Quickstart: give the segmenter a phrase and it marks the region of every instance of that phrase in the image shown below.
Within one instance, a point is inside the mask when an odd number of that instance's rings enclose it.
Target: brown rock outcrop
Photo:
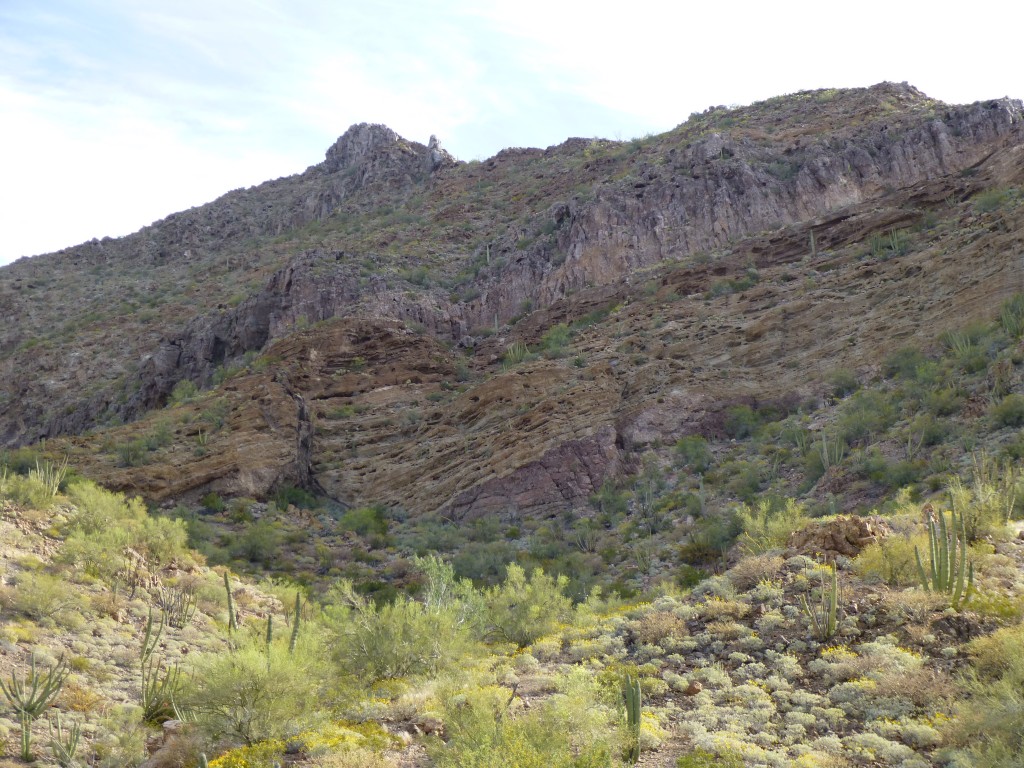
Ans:
[[[838,517],[825,523],[814,523],[792,534],[788,543],[788,549],[800,554],[825,557],[833,560],[836,556],[855,557],[867,546],[878,541],[891,533],[891,529],[885,521],[878,516],[856,517]]]

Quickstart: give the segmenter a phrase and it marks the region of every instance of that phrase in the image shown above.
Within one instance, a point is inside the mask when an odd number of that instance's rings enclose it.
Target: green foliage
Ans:
[[[12,708],[21,726],[21,759],[25,762],[32,761],[31,740],[31,725],[49,707],[61,690],[70,672],[62,656],[56,666],[50,668],[45,673],[37,669],[35,655],[30,658],[30,667],[20,678],[13,672],[9,682],[0,678],[0,690]]]
[[[211,491],[203,496],[200,503],[205,509],[212,513],[220,513],[224,511],[226,507],[226,504],[219,494]]]
[[[171,407],[183,405],[192,401],[198,394],[198,388],[191,380],[183,379],[175,384],[169,397],[168,403]]]
[[[999,323],[1006,335],[1012,339],[1019,339],[1024,333],[1024,293],[1017,293],[1001,305]]]
[[[565,349],[569,343],[571,336],[568,326],[564,324],[557,324],[546,331],[542,337],[541,342],[544,353],[548,357],[562,357],[565,353]]]
[[[165,620],[163,616],[154,631],[152,608],[150,609],[140,650],[142,720],[150,724],[159,724],[175,716],[175,696],[180,692],[180,671],[176,665],[165,669],[162,660],[154,655],[165,625]]]
[[[315,495],[304,489],[292,486],[284,486],[279,488],[275,495],[275,502],[279,510],[286,510],[290,504],[300,509],[315,509],[320,507],[320,501]]]
[[[69,731],[64,730],[60,714],[58,711],[54,721],[49,722],[50,742],[51,751],[57,764],[62,768],[77,768],[75,758],[81,734],[81,723],[73,722]]]
[[[80,621],[79,615],[84,603],[80,595],[70,587],[64,579],[41,572],[18,575],[14,588],[4,591],[4,602],[14,610],[36,621],[51,621],[65,625],[69,622]]]
[[[676,768],[744,768],[745,764],[741,756],[734,754],[717,754],[700,749],[696,749],[683,756],[679,757],[676,763]]]
[[[1008,395],[989,409],[989,414],[996,427],[1021,427],[1024,423],[1024,395],[1014,393]]]
[[[578,669],[558,680],[558,691],[524,711],[513,691],[496,685],[459,689],[442,694],[446,741],[432,741],[427,747],[438,768],[605,768],[616,764],[618,718],[591,675],[583,669]]]
[[[735,405],[727,408],[725,412],[724,425],[725,432],[730,438],[741,439],[753,436],[759,427],[761,423],[758,413],[748,405]]]
[[[927,541],[922,537],[894,534],[867,545],[853,561],[854,570],[866,581],[879,581],[894,587],[906,587],[920,583],[915,559],[915,549],[920,546],[927,545]]]
[[[859,383],[854,373],[848,369],[844,368],[840,368],[833,371],[828,378],[828,382],[830,386],[831,392],[834,397],[843,397],[856,391],[859,387]]]
[[[986,213],[998,210],[1009,200],[1010,196],[1008,190],[1004,189],[988,189],[977,194],[974,198],[974,208],[979,213]]]
[[[904,347],[890,354],[883,363],[883,373],[888,378],[899,378],[912,381],[917,379],[918,373],[928,361],[921,350],[917,347]]]
[[[33,467],[24,470],[24,474],[9,471],[8,465],[0,468],[0,497],[7,497],[22,505],[35,510],[46,511],[51,507],[68,472],[67,460],[57,464],[35,458]],[[15,467],[20,463],[12,460]]]
[[[928,521],[929,549],[929,567],[927,572],[922,563],[920,549],[915,547],[915,557],[920,581],[925,590],[944,593],[950,596],[951,607],[958,611],[963,602],[969,599],[974,590],[974,565],[967,557],[968,540],[963,518],[951,511],[951,524],[947,527],[945,513],[938,511],[938,526],[931,516]]]
[[[68,495],[75,508],[67,523],[67,538],[58,559],[73,564],[89,573],[112,583],[117,573],[125,564],[125,551],[130,550],[139,554],[155,565],[162,567],[174,561],[187,561],[187,531],[183,521],[149,515],[140,498],[127,499],[123,494],[112,493],[89,481],[78,481],[69,486]]]
[[[1013,768],[1020,765],[1020,755],[1024,754],[1024,626],[1019,625],[1000,630],[971,642],[968,649],[974,658],[972,674],[967,680],[966,691],[969,697],[959,703],[957,716],[947,727],[947,738],[968,759],[964,764],[984,768]]]
[[[965,483],[957,476],[948,482],[947,490],[951,509],[959,514],[963,523],[968,541],[973,542],[984,536],[999,536],[1004,532],[1017,504],[1017,488],[1021,473],[1011,466],[1001,466],[975,456],[970,483]]]
[[[232,651],[203,654],[194,660],[187,684],[181,695],[181,705],[195,716],[198,728],[211,739],[227,739],[249,745],[265,740],[279,738],[289,734],[319,706],[320,681],[324,676],[318,660],[319,648],[300,646],[298,652],[290,654],[285,645],[275,642],[268,653],[262,639],[246,637]]]
[[[735,517],[742,531],[740,538],[740,546],[747,554],[761,554],[771,550],[785,547],[792,533],[806,526],[810,519],[803,505],[790,498],[780,501],[763,498],[752,504],[744,504],[736,510]]]
[[[896,412],[891,402],[884,393],[874,390],[861,390],[846,401],[841,415],[838,420],[839,435],[849,445],[864,441],[884,431],[895,422]]]
[[[823,643],[835,635],[838,625],[838,611],[841,600],[841,592],[839,588],[836,567],[833,562],[827,569],[820,570],[821,580],[818,603],[812,606],[809,602],[806,595],[801,595],[801,605],[810,622],[814,636]],[[828,569],[828,576],[824,573]]]
[[[568,580],[566,576],[551,577],[538,568],[528,577],[519,565],[512,563],[508,566],[505,582],[489,589],[485,593],[487,631],[490,636],[523,647],[554,631],[562,620],[567,618],[571,611],[571,601],[564,593]]]
[[[525,343],[521,341],[517,341],[507,345],[503,358],[503,369],[508,369],[523,362],[529,357],[530,353],[529,349]]]
[[[372,683],[398,678],[434,674],[458,664],[462,659],[476,653],[467,618],[460,606],[441,601],[425,604],[400,595],[393,603],[377,605],[358,594],[349,580],[341,580],[328,592],[327,623],[331,633],[336,665],[343,675]]]
[[[281,531],[272,521],[265,519],[260,519],[242,532],[231,546],[230,550],[233,557],[243,558],[251,562],[269,565],[276,560],[279,553],[283,537]]]
[[[385,508],[381,505],[374,505],[365,507],[350,509],[345,512],[338,521],[338,526],[340,530],[352,531],[365,538],[373,536],[383,536],[388,533],[389,523]]]

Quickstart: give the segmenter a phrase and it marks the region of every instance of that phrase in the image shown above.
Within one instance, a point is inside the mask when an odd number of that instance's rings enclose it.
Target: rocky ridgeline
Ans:
[[[506,257],[508,266],[480,283],[480,296],[467,302],[450,302],[442,292],[410,291],[402,281],[377,277],[361,286],[351,254],[319,251],[303,253],[274,275],[262,290],[231,312],[195,319],[180,335],[166,339],[140,370],[143,387],[134,402],[136,412],[156,405],[182,377],[204,382],[217,366],[290,331],[302,317],[311,322],[354,315],[397,319],[423,326],[440,338],[462,340],[472,329],[514,317],[525,303],[545,307],[582,288],[625,280],[638,269],[667,260],[720,249],[745,236],[809,221],[903,188],[972,168],[1001,148],[1018,145],[1024,138],[1024,115],[1020,101],[1006,99],[961,107],[940,107],[923,118],[894,111],[892,118],[829,134],[804,136],[782,143],[715,132],[691,142],[660,140],[652,157],[639,163],[627,183],[609,182],[598,189],[593,201],[567,200],[534,215],[538,226],[553,229],[556,241],[519,252],[515,232],[495,242],[494,258]],[[384,163],[374,154],[385,131],[392,137],[383,146],[402,147],[399,137],[380,127],[354,126],[329,152],[324,168],[358,168],[358,177],[394,179],[395,168],[406,168],[388,154]],[[934,103],[912,88],[886,84],[875,89],[894,97],[897,107]],[[584,152],[586,142],[571,140],[548,153]],[[421,169],[449,162],[416,155],[410,164]]]
[[[991,316],[993,303],[1019,289],[1007,257],[1013,234],[980,220],[964,202],[976,192],[1020,178],[1022,103],[1008,99],[950,108],[907,86],[885,84],[868,89],[800,94],[736,110],[712,109],[667,134],[621,146],[575,138],[546,150],[507,150],[481,164],[457,164],[437,146],[409,143],[382,126],[354,126],[329,150],[325,162],[299,175],[233,194],[126,238],[40,258],[73,272],[75,260],[102,246],[128,263],[155,240],[201,251],[216,241],[228,252],[248,237],[327,216],[339,207],[397,205],[412,192],[443,204],[466,179],[505,181],[556,169],[512,224],[504,223],[472,253],[453,245],[451,273],[473,259],[486,261],[459,293],[440,281],[416,281],[371,251],[326,246],[288,253],[246,297],[186,314],[177,325],[159,317],[120,347],[108,343],[97,356],[73,349],[12,351],[21,315],[4,337],[0,438],[9,445],[81,431],[112,414],[128,422],[163,404],[177,381],[210,384],[217,368],[261,352],[270,366],[223,387],[232,411],[216,451],[185,451],[158,467],[111,467],[96,455],[93,437],[75,441],[78,458],[111,484],[161,498],[205,490],[258,495],[289,481],[322,489],[343,502],[380,501],[414,511],[436,510],[471,519],[510,503],[521,512],[546,513],[580,502],[650,446],[670,444],[690,430],[710,432],[724,405],[756,399],[818,397],[826,373],[838,366],[871,366],[908,336],[927,341],[969,317]],[[520,370],[499,371],[504,348],[515,340],[536,347],[549,327],[615,308],[615,320],[574,337],[572,365],[556,356]],[[939,211],[965,225],[950,235],[922,235],[919,249],[899,259],[859,262],[869,241]],[[707,302],[718,281],[741,278],[752,267],[762,271],[761,285]],[[503,206],[519,194],[518,182],[490,187]],[[565,194],[574,175],[598,180],[588,192]],[[104,385],[100,367],[125,369],[116,384]],[[461,365],[472,380],[450,394]],[[416,225],[422,238],[439,237],[428,221]],[[7,268],[8,288],[27,266]],[[987,227],[980,240],[968,230]]]

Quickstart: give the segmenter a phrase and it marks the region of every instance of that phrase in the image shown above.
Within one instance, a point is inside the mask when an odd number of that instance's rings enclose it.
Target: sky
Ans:
[[[426,143],[432,133],[459,160],[484,159],[509,146],[550,146],[572,136],[624,139],[666,131],[712,105],[738,105],[804,89],[867,86],[884,80],[908,82],[950,104],[1024,94],[1019,37],[1024,8],[1013,3],[981,0],[969,4],[896,0],[844,3],[735,0],[729,3],[575,0],[318,0],[0,0],[0,264],[107,236],[123,236],[179,210],[202,204],[230,190],[301,171],[322,160],[326,149],[354,122],[382,122],[409,139]]]

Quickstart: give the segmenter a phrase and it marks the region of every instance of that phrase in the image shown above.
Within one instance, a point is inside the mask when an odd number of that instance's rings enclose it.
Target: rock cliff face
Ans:
[[[825,374],[837,366],[871,368],[885,352],[912,339],[928,341],[1021,288],[1010,253],[1020,246],[1016,212],[990,222],[966,201],[978,191],[1019,183],[1024,174],[1024,115],[1020,101],[1002,100],[950,108],[906,85],[885,84],[868,89],[798,94],[736,110],[712,109],[664,135],[625,144],[576,139],[546,150],[508,150],[483,163],[459,164],[437,146],[409,143],[382,126],[355,125],[328,151],[326,161],[298,176],[232,194],[119,241],[94,243],[1,272],[0,295],[15,300],[12,327],[0,336],[0,438],[9,445],[76,432],[111,417],[131,421],[162,405],[178,380],[211,386],[219,368],[249,360],[249,367],[220,386],[229,427],[211,436],[219,450],[196,453],[184,446],[198,437],[193,427],[175,428],[182,449],[154,467],[120,467],[87,436],[66,442],[77,460],[112,483],[161,499],[208,490],[261,495],[284,483],[316,488],[343,503],[383,502],[415,512],[439,512],[456,520],[494,514],[547,514],[581,503],[609,477],[634,469],[638,453],[691,432],[715,433],[728,404],[820,398]],[[82,320],[34,345],[48,321],[28,310],[30,298],[55,286],[39,279],[46,264],[81,278],[105,259],[113,266],[142,263],[151,275],[196,274],[207,290],[185,291],[147,320],[137,308],[123,322]],[[915,248],[879,259],[875,240],[906,235],[916,227]],[[552,349],[543,335],[558,323],[576,323],[571,351]],[[547,356],[503,369],[504,349],[517,341]],[[150,428],[150,417],[110,433],[123,440]],[[231,281],[231,297],[216,291],[217,279]],[[109,301],[115,285],[88,294]],[[936,218],[955,223],[932,230]]]
[[[232,312],[194,320],[180,336],[165,341],[139,372],[144,385],[133,403],[135,413],[159,403],[179,378],[207,381],[215,367],[288,332],[302,318],[311,322],[355,314],[394,318],[422,325],[439,337],[459,340],[472,329],[516,316],[523,305],[545,306],[583,287],[616,283],[639,269],[664,261],[721,249],[744,236],[808,221],[899,189],[969,169],[1002,148],[1019,144],[1024,136],[1024,116],[1020,102],[1005,99],[961,108],[943,108],[907,86],[887,86],[876,89],[892,100],[891,120],[874,121],[826,135],[782,136],[780,141],[715,133],[690,141],[663,142],[634,165],[628,182],[602,185],[593,200],[558,202],[537,217],[555,238],[527,252],[518,251],[511,235],[495,244],[494,257],[507,259],[507,266],[481,283],[480,296],[468,302],[453,302],[437,292],[407,292],[406,287],[378,277],[362,285],[347,253],[316,251],[303,254],[271,278],[263,289]],[[387,128],[355,125],[329,152],[325,167],[355,169],[359,185],[382,178],[400,184],[399,176],[417,167],[426,172],[434,161],[405,147]],[[565,153],[564,145],[548,152]],[[553,265],[553,253],[564,260]],[[927,112],[917,117],[913,107]]]

